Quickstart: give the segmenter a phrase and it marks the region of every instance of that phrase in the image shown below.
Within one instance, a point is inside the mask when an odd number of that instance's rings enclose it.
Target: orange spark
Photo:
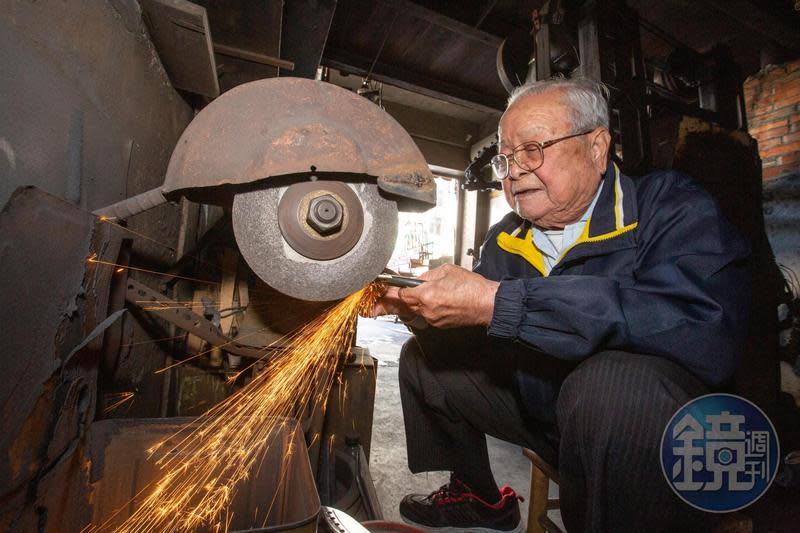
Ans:
[[[137,499],[136,510],[120,524],[113,525],[113,515],[97,527],[98,532],[111,530],[133,532],[196,530],[200,528],[228,529],[231,517],[227,513],[240,483],[248,478],[252,469],[258,466],[277,430],[286,425],[286,420],[308,410],[323,409],[336,376],[337,365],[347,357],[352,344],[358,314],[367,312],[380,293],[371,285],[345,299],[327,312],[292,335],[282,347],[276,348],[264,362],[266,367],[241,389],[209,410],[192,424],[149,450],[153,454],[159,450],[159,457],[154,461],[160,470],[160,478],[146,489],[147,495]],[[284,458],[286,462],[294,450],[290,449]],[[283,463],[281,479],[287,470]],[[326,445],[333,446],[332,437]]]
[[[221,283],[219,282],[177,275],[141,268],[124,265],[98,259],[96,253],[86,258],[86,261],[90,263],[106,265],[124,269],[138,271],[160,276],[162,276],[198,282],[208,284],[218,285]]]
[[[103,411],[103,413],[108,413],[126,402],[130,400],[135,396],[135,392],[123,392],[119,393],[113,393],[107,394],[107,400],[112,402]]]

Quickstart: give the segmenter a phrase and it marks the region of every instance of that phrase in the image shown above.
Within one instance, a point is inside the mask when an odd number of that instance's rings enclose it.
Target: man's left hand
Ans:
[[[416,288],[404,288],[399,291],[399,297],[412,311],[421,316],[431,325],[442,328],[487,325],[492,321],[495,295],[499,284],[461,267],[447,264],[422,274],[420,278],[427,281]]]

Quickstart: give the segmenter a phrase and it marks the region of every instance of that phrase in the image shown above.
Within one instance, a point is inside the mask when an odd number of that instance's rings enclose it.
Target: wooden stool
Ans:
[[[558,470],[543,459],[535,452],[527,448],[523,448],[523,453],[531,462],[531,476],[528,515],[526,533],[566,533],[546,515],[548,510],[559,509],[559,498],[549,499],[549,481],[553,480],[556,484],[560,483]],[[738,511],[727,515],[721,516],[719,521],[712,530],[712,533],[753,533],[753,520],[742,511]]]
[[[549,489],[549,482],[551,478],[557,485],[559,481],[559,475],[557,469],[545,461],[535,452],[527,448],[523,448],[523,453],[531,462],[531,476],[527,526],[526,533],[564,533],[547,515],[548,510],[559,508],[559,499],[549,499],[548,495]]]

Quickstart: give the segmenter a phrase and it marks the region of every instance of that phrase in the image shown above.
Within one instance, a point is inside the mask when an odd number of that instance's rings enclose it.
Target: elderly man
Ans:
[[[412,326],[416,336],[404,345],[400,365],[401,391],[411,471],[451,471],[450,482],[431,494],[406,496],[399,509],[405,521],[439,531],[522,531],[517,495],[508,487],[498,488],[491,472],[485,434],[532,448],[559,468],[562,517],[568,531],[684,531],[702,527],[703,516],[673,495],[661,471],[658,448],[667,420],[687,401],[725,383],[735,369],[737,349],[746,331],[748,246],[724,219],[712,198],[687,177],[674,172],[658,172],[633,180],[608,161],[610,141],[606,89],[598,83],[576,79],[525,84],[513,93],[499,126],[499,154],[491,161],[512,211],[490,230],[473,273],[450,264],[422,275],[427,282],[414,289],[389,289],[372,313],[395,313]]]

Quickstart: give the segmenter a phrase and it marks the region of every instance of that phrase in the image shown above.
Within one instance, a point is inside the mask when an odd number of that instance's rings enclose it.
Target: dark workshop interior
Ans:
[[[793,0],[102,0],[7,0],[0,5],[0,330],[0,406],[0,530],[26,532],[141,531],[418,531],[398,525],[397,500],[411,489],[433,489],[432,479],[407,475],[397,381],[397,355],[408,333],[395,319],[358,320],[351,296],[388,268],[411,277],[448,262],[471,269],[489,228],[509,210],[489,162],[497,152],[497,128],[510,91],[528,80],[583,76],[609,86],[613,160],[631,177],[659,169],[677,169],[699,180],[752,245],[752,307],[742,359],[730,386],[768,414],[780,438],[781,468],[764,498],[726,517],[718,532],[800,532],[800,2]],[[563,531],[557,501],[557,472],[495,442],[493,457],[517,477],[528,532]],[[206,466],[247,457],[246,468],[192,480],[199,487],[229,481],[185,516],[173,501],[190,501],[195,486],[187,482],[150,516],[142,502],[168,468],[190,470],[192,449]],[[303,382],[302,392],[289,394],[277,363],[317,341],[335,355],[316,367],[308,357],[293,379]],[[329,308],[350,310],[341,333],[314,336],[314,329],[331,328]],[[256,386],[279,399],[269,406],[243,394]],[[264,434],[250,432],[249,419],[272,419]],[[169,527],[158,526],[158,512],[176,514]],[[225,438],[206,442],[217,428]]]

